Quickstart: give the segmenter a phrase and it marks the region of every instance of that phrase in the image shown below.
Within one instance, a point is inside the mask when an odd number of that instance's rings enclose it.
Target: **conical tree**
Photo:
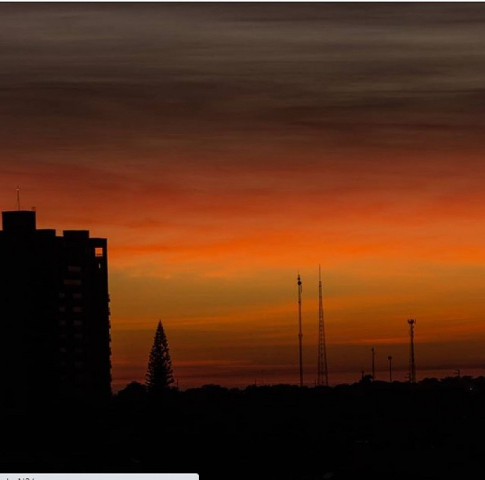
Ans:
[[[150,353],[146,378],[146,383],[147,387],[150,392],[159,392],[165,390],[174,382],[172,366],[167,339],[161,321],[159,321],[156,331],[152,348]]]

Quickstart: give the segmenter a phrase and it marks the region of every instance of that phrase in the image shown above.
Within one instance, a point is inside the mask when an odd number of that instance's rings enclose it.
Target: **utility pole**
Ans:
[[[392,383],[392,356],[389,355],[388,357],[389,371],[389,382]]]
[[[414,328],[416,323],[416,319],[409,319],[408,322],[410,329],[409,331],[410,339],[409,366],[409,383],[416,383],[416,368],[415,361],[414,338]]]
[[[373,346],[371,350],[372,354],[372,379],[374,382],[375,378],[375,349]]]
[[[319,264],[319,333],[318,352],[317,375],[317,385],[323,385],[328,386],[328,371],[326,349],[326,343],[324,323],[323,296],[322,289],[321,268]]]
[[[298,336],[299,342],[299,367],[300,387],[304,386],[303,385],[303,365],[302,342],[303,335],[302,330],[302,284],[300,275],[298,274],[297,280],[298,290],[298,310],[299,332]]]

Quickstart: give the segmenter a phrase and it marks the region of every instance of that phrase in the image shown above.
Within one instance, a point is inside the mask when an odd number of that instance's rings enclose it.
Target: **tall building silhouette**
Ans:
[[[19,211],[2,212],[3,229],[0,233],[0,400],[11,402],[34,395],[38,399],[54,396],[76,396],[98,400],[109,397],[111,390],[110,339],[107,249],[107,239],[90,238],[88,230],[67,230],[59,237],[53,229],[36,229],[36,211]]]

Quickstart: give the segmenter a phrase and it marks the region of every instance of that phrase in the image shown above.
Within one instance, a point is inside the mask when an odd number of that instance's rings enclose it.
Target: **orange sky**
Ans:
[[[331,382],[353,381],[370,368],[370,347],[376,346],[378,370],[386,370],[387,355],[393,355],[397,378],[404,379],[407,365],[407,317],[416,317],[418,379],[434,371],[480,374],[485,363],[485,248],[485,215],[482,86],[485,79],[485,35],[473,20],[485,16],[483,5],[466,5],[457,13],[452,5],[368,5],[300,5],[290,12],[285,5],[149,5],[139,6],[81,4],[77,5],[0,5],[0,21],[10,53],[0,57],[0,112],[2,124],[0,159],[0,200],[4,210],[15,208],[15,186],[21,184],[23,207],[35,206],[40,228],[89,228],[93,236],[108,237],[111,301],[113,384],[116,390],[132,380],[142,381],[157,320],[163,320],[179,385],[297,382],[297,271],[302,274],[305,381],[315,382],[319,262],[324,272],[324,300]]]

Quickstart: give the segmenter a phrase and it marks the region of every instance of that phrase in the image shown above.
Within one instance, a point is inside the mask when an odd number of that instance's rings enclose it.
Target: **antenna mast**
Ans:
[[[303,385],[303,365],[302,344],[302,340],[303,336],[302,331],[302,312],[301,308],[302,304],[302,284],[301,279],[299,273],[297,278],[298,292],[298,305],[299,327],[299,332],[298,336],[299,340],[299,365],[300,387],[304,386]]]
[[[328,386],[328,372],[326,350],[326,343],[324,323],[323,298],[322,289],[321,268],[319,264],[319,335],[318,352],[317,375],[317,385],[323,385]]]
[[[371,364],[372,372],[372,379],[374,382],[375,378],[375,348],[373,347],[371,348],[372,358],[372,366]]]
[[[19,211],[21,210],[20,203],[20,187],[18,184],[16,189],[17,197],[17,210]]]
[[[416,367],[415,362],[414,339],[414,327],[416,323],[416,319],[409,319],[408,322],[410,329],[410,345],[409,368],[409,379],[410,383],[416,383]]]

